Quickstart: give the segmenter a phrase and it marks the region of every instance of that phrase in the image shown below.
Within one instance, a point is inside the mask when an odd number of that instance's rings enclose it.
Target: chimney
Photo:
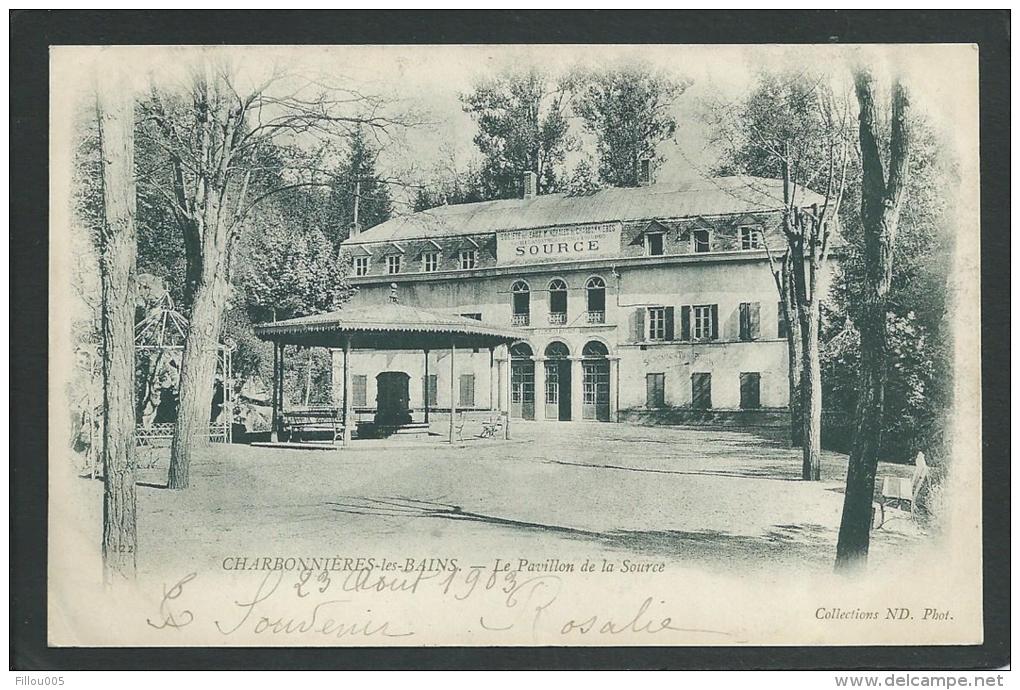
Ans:
[[[537,175],[531,171],[527,171],[523,177],[523,199],[533,199],[537,193]]]
[[[652,158],[643,158],[639,160],[638,177],[638,186],[642,186],[642,187],[651,185],[653,181],[653,174],[654,166]]]

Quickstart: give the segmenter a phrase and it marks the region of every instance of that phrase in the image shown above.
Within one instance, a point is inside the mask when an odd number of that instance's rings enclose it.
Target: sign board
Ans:
[[[616,256],[620,255],[621,235],[621,224],[616,222],[575,226],[511,231],[497,234],[497,261],[499,265],[583,260]]]

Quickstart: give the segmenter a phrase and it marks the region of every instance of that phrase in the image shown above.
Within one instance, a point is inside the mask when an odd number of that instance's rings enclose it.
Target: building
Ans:
[[[533,195],[534,181],[526,178],[524,198],[445,206],[392,219],[345,240],[342,250],[350,261],[357,306],[398,302],[518,328],[522,338],[510,348],[510,386],[505,386],[505,348],[471,352],[458,361],[457,381],[450,381],[445,351],[430,353],[427,380],[422,353],[358,352],[353,371],[353,406],[361,411],[375,408],[378,375],[400,370],[410,376],[409,404],[413,410],[423,408],[426,395],[431,409],[499,409],[502,393],[509,389],[512,416],[526,419],[615,421],[621,419],[675,421],[717,420],[784,408],[788,405],[787,352],[784,325],[765,247],[782,248],[782,181],[734,175],[681,185],[607,189],[585,196]],[[799,192],[805,206],[824,201],[811,191]],[[341,358],[333,357],[340,380]]]

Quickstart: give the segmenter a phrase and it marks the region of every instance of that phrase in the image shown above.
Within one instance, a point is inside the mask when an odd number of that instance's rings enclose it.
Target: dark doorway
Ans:
[[[569,348],[562,342],[553,342],[548,345],[545,351],[546,360],[545,365],[545,418],[560,421],[569,421],[571,417],[571,364],[569,358]]]
[[[411,415],[409,409],[409,375],[404,372],[383,372],[377,375],[377,394],[375,424],[379,426],[399,426],[411,423]]]
[[[511,416],[528,420],[535,420],[534,362],[532,348],[525,343],[519,343],[511,347]]]

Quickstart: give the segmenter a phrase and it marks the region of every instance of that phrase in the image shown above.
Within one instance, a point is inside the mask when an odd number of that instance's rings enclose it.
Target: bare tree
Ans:
[[[861,382],[854,416],[852,445],[848,468],[846,490],[837,546],[836,569],[844,572],[863,568],[868,556],[875,479],[881,438],[888,353],[888,297],[893,275],[893,261],[900,211],[905,195],[910,152],[910,135],[908,125],[909,98],[906,90],[897,78],[892,85],[892,117],[888,151],[888,176],[885,171],[876,106],[874,78],[868,70],[859,68],[854,77],[859,110],[859,132],[862,169],[862,194],[861,209],[864,273],[861,313],[856,324],[860,334],[861,366]]]
[[[164,153],[170,174],[150,176],[145,182],[158,191],[172,212],[185,240],[187,267],[187,296],[191,298],[191,325],[186,340],[181,369],[179,411],[173,438],[168,486],[174,489],[187,488],[193,449],[207,442],[222,313],[229,294],[229,270],[232,247],[252,210],[264,200],[289,189],[329,184],[329,171],[307,166],[306,156],[282,178],[260,164],[261,156],[271,147],[297,148],[314,146],[330,138],[349,135],[359,125],[378,135],[410,122],[410,118],[391,117],[383,113],[388,101],[350,88],[332,87],[276,69],[264,79],[244,81],[232,66],[206,59],[186,77],[186,89],[172,90],[154,87],[143,105],[143,130]]]
[[[847,184],[850,155],[849,99],[836,94],[828,78],[797,74],[763,74],[757,87],[738,108],[723,103],[711,109],[718,142],[723,146],[727,160],[721,172],[783,178],[783,249],[766,247],[787,326],[791,427],[791,441],[802,446],[802,479],[820,480],[822,391],[819,340],[821,303],[824,298],[831,245]],[[822,203],[804,204],[803,193],[812,188],[822,195]]]
[[[136,267],[136,230],[135,226],[136,188],[134,164],[134,106],[130,91],[122,81],[101,78],[97,87],[96,109],[100,149],[100,162],[104,220],[100,225],[101,313],[103,397],[102,454],[104,489],[102,550],[105,583],[134,578],[136,567],[137,533],[136,529],[134,367],[134,302]]]

